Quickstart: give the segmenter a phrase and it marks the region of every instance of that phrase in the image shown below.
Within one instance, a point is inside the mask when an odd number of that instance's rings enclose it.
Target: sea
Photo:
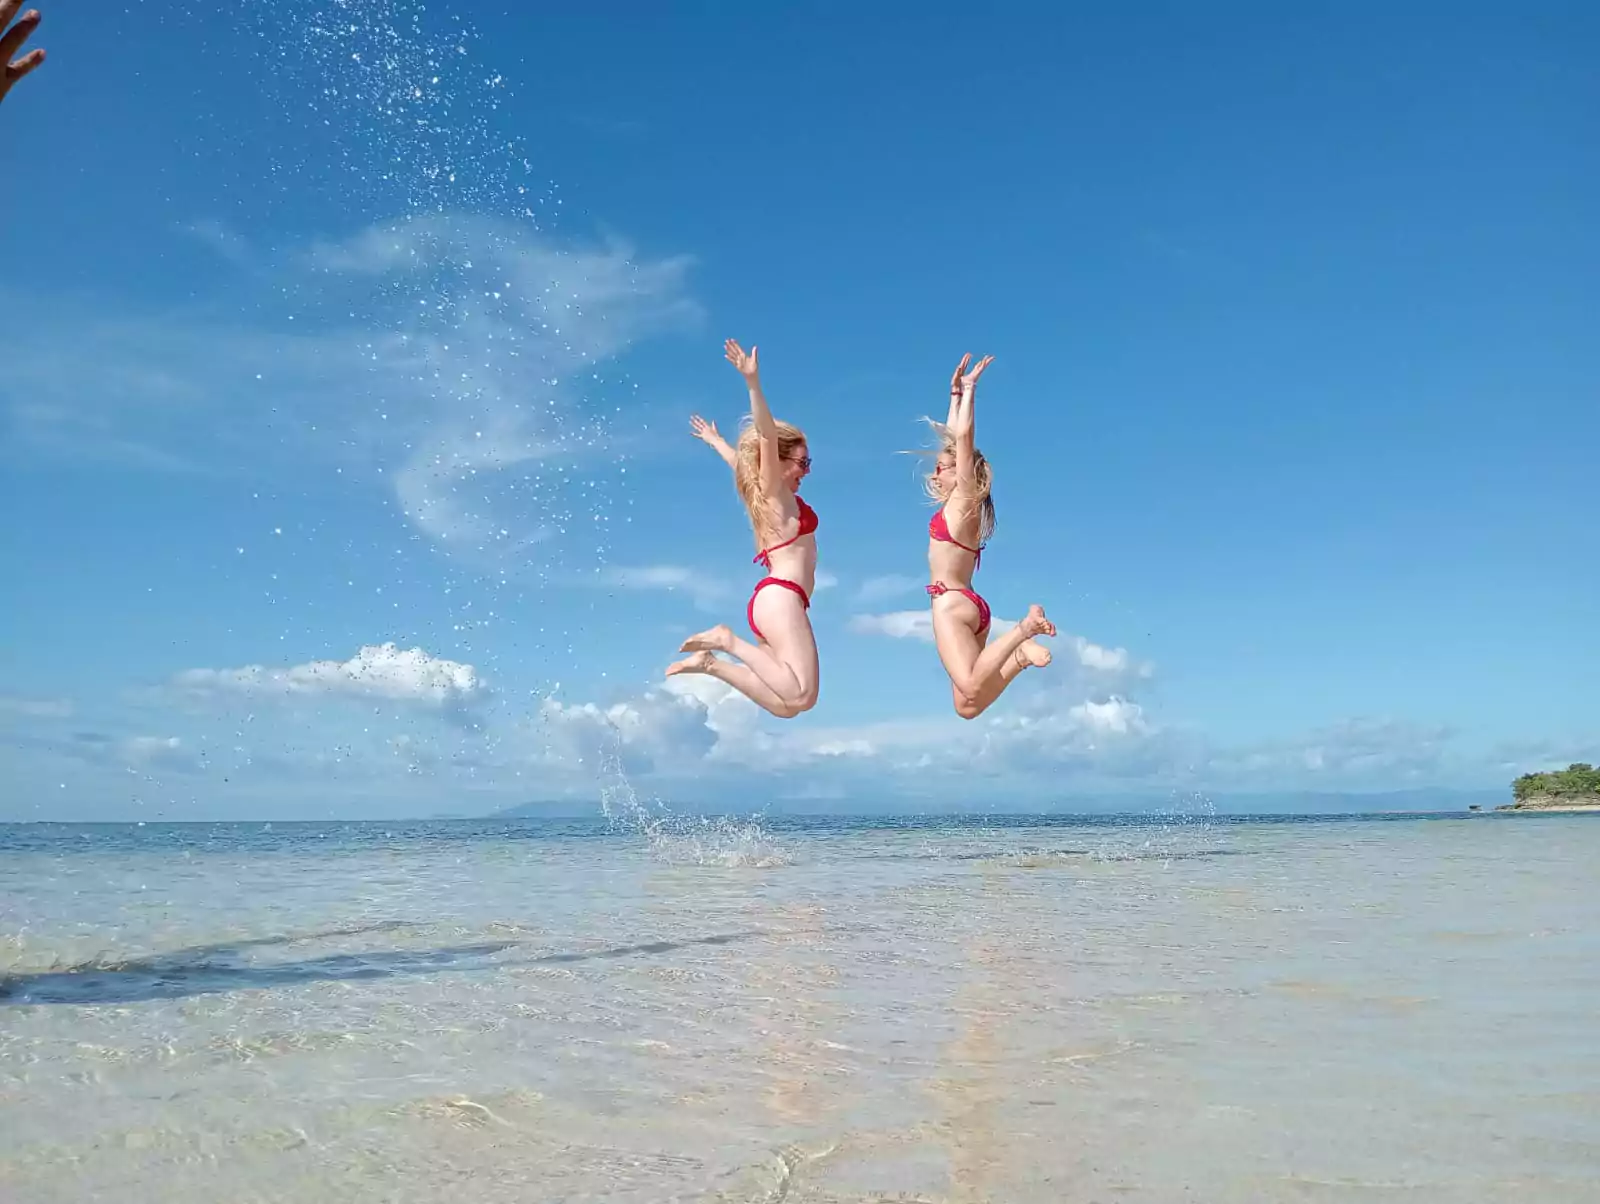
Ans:
[[[0,1199],[7,1204],[289,1202],[981,1202],[1584,1202],[1600,1197],[1600,815],[1211,816],[508,820],[357,823],[0,825]]]

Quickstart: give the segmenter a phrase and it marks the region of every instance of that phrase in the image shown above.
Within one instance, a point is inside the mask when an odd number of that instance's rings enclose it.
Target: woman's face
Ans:
[[[811,463],[807,444],[802,443],[783,458],[782,465],[783,482],[793,492],[798,491],[800,483],[809,472]]]
[[[956,481],[956,461],[953,451],[943,451],[936,459],[933,471],[934,490],[941,499],[947,499],[955,487]]]

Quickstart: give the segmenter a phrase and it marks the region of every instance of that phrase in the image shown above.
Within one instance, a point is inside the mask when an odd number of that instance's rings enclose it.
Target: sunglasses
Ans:
[[[786,457],[789,461],[797,464],[805,471],[809,471],[811,467],[812,461],[809,455],[798,457]]]

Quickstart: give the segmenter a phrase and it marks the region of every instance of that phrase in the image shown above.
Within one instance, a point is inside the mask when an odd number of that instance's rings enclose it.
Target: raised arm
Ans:
[[[994,356],[986,356],[970,369],[971,353],[964,356],[952,379],[952,397],[950,419],[947,428],[954,441],[956,464],[956,489],[970,495],[978,491],[975,450],[975,392],[978,379],[993,360]]]
[[[690,416],[691,433],[712,448],[731,469],[736,467],[737,457],[735,449],[721,436],[714,422],[709,422],[697,414]]]
[[[725,355],[743,376],[748,387],[753,425],[758,437],[758,452],[759,472],[763,495],[775,499],[781,490],[782,480],[777,426],[772,416],[760,385],[756,346],[746,354],[736,340],[728,339],[725,343]]]
[[[955,425],[958,409],[962,396],[962,376],[970,361],[970,353],[965,355],[953,373],[950,383],[950,392],[949,407],[945,425],[947,429]]]
[[[38,10],[29,10],[12,27],[11,22],[21,4],[21,0],[0,0],[0,100],[4,99],[10,88],[44,61],[45,53],[43,49],[36,49],[13,60],[12,57],[39,25],[42,16]]]

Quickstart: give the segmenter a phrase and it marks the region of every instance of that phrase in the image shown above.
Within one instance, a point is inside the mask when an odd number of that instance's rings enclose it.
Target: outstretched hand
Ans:
[[[953,373],[950,384],[951,400],[947,429],[953,434],[964,436],[970,435],[974,427],[974,400],[976,383],[989,364],[993,362],[994,356],[985,356],[976,365],[972,366],[972,355],[968,352],[962,359]]]
[[[12,27],[11,22],[21,4],[21,0],[0,0],[0,43],[0,101],[4,98],[13,85],[39,66],[46,58],[44,49],[36,49],[14,60],[12,57],[38,26],[42,18],[39,10],[29,10]]]
[[[974,391],[977,382],[985,370],[993,361],[995,357],[991,355],[983,357],[975,366],[971,366],[972,356],[967,352],[952,375],[951,384],[952,395],[971,395]]]
[[[709,444],[714,445],[723,441],[715,423],[705,420],[699,414],[691,415],[690,421],[691,431],[694,436]]]
[[[725,356],[749,382],[758,379],[757,347],[753,346],[749,353],[745,352],[737,341],[730,338],[725,341]]]

